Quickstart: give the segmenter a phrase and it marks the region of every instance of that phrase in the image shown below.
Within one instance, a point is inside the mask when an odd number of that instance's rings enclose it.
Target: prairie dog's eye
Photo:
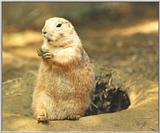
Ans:
[[[61,27],[62,24],[59,24],[55,27]]]

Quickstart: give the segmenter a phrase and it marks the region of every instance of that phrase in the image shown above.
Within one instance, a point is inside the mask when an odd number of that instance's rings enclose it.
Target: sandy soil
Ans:
[[[84,45],[84,47],[94,62],[96,74],[107,71],[113,71],[113,77],[117,83],[127,86],[125,91],[127,92],[131,101],[131,105],[128,109],[113,113],[108,113],[97,115],[84,117],[77,121],[51,121],[48,125],[38,124],[36,120],[32,118],[31,106],[32,94],[40,61],[36,53],[36,49],[42,44],[40,33],[29,31],[17,34],[4,34],[3,39],[3,106],[3,118],[2,124],[3,130],[8,131],[65,131],[63,130],[72,131],[95,131],[99,130],[104,131],[131,131],[158,130],[158,21],[152,21],[121,28],[114,28],[111,30],[104,29],[98,30],[92,29],[82,29],[78,31]],[[25,42],[19,44],[14,42],[19,42],[25,38]]]

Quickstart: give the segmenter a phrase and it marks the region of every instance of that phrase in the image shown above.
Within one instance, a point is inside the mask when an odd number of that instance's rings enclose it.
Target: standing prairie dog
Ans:
[[[40,122],[51,120],[72,119],[79,119],[80,116],[83,116],[91,101],[90,96],[94,89],[94,82],[95,78],[91,63],[89,58],[87,54],[83,48],[80,40],[72,24],[68,20],[61,18],[56,17],[48,19],[45,23],[43,30],[42,28],[42,32],[44,39],[43,44],[38,53],[43,58],[40,65],[39,72],[36,85],[34,89],[32,106],[35,118]]]

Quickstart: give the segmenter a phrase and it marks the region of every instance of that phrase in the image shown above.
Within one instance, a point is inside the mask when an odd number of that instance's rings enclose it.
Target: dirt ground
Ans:
[[[129,25],[117,26],[113,24],[112,28],[103,27],[99,28],[92,26],[92,28],[88,27],[82,28],[77,30],[82,41],[84,47],[95,65],[95,70],[96,74],[100,73],[104,73],[107,71],[113,71],[113,77],[118,84],[122,84],[126,86],[126,91],[129,96],[131,104],[128,109],[113,113],[108,113],[97,115],[83,117],[76,121],[50,121],[49,124],[38,124],[36,120],[32,116],[31,106],[32,98],[32,94],[40,62],[40,58],[37,56],[36,49],[40,47],[42,43],[42,37],[40,32],[30,30],[16,33],[3,33],[3,86],[2,90],[3,94],[2,103],[3,114],[2,123],[2,127],[4,131],[100,131],[157,131],[158,129],[158,20],[151,20],[147,19],[137,23],[136,21]]]

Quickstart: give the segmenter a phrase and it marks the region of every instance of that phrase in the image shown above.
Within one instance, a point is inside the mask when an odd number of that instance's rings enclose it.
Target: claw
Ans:
[[[45,59],[49,60],[53,58],[53,54],[51,53],[46,53],[42,55],[42,58]]]
[[[42,51],[39,49],[37,49],[37,52],[38,56],[42,56]]]
[[[48,120],[46,112],[43,110],[42,110],[38,113],[37,117],[37,121],[38,123],[42,123],[47,124],[48,122]]]
[[[37,122],[40,123],[47,124],[48,123],[48,119],[44,117],[39,117],[38,119],[37,117]]]

